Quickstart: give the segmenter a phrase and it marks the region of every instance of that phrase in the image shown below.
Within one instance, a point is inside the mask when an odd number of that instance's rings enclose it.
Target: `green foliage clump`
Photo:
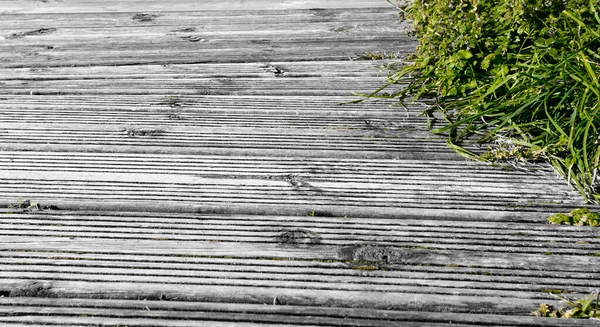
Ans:
[[[432,132],[449,134],[448,145],[461,154],[470,158],[489,161],[509,157],[524,157],[547,161],[589,200],[595,202],[600,202],[600,80],[600,33],[599,0],[525,0],[521,1],[453,0],[421,0],[409,1],[395,0],[401,18],[412,21],[413,28],[410,33],[418,38],[419,46],[406,66],[394,65],[386,84],[367,97],[431,99],[437,102],[426,114],[439,111],[448,123]],[[515,153],[502,151],[481,156],[463,147],[461,143],[470,136],[477,136],[479,142],[494,143],[498,138],[509,140]],[[381,91],[395,84],[400,84],[399,89],[387,94]],[[405,85],[408,76],[409,84]]]
[[[581,226],[587,225],[595,227],[600,226],[600,214],[596,212],[592,212],[586,208],[582,208],[576,209],[567,214],[559,213],[548,217],[548,222],[552,224],[563,224]]]
[[[375,51],[373,52],[363,52],[363,53],[359,55],[359,58],[366,60],[376,60],[395,59],[400,59],[401,57],[399,52],[394,52],[379,51]]]
[[[599,301],[599,292],[595,291],[590,295],[585,298],[577,299],[570,299],[556,295],[554,295],[562,301],[565,305],[558,308],[555,308],[547,304],[540,304],[539,309],[532,313],[534,315],[540,317],[571,318],[577,318],[581,319],[590,318],[600,318]]]

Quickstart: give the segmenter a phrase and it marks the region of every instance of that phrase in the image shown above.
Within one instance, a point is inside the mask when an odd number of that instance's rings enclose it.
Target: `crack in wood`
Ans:
[[[121,131],[123,132],[129,137],[157,137],[162,135],[166,132],[165,131],[161,129],[125,129]]]
[[[368,245],[364,246],[356,246],[344,247],[338,250],[338,256],[344,260],[353,261],[364,261],[379,266],[390,264],[421,263],[428,256],[428,252],[421,250],[387,247],[381,247]]]
[[[171,108],[180,108],[184,106],[184,102],[179,97],[173,96],[167,96],[167,97],[166,101],[162,101],[151,105],[164,106],[168,106]]]
[[[51,291],[52,287],[50,284],[44,283],[37,281],[28,281],[21,285],[20,285],[14,289],[10,290],[9,297],[53,297],[53,292]]]
[[[327,192],[321,188],[315,186],[305,180],[297,175],[293,174],[290,174],[282,176],[282,180],[286,181],[287,182],[296,189],[302,191],[307,191],[314,192],[320,195],[321,195]]]
[[[275,77],[283,77],[287,75],[287,71],[285,71],[283,67],[271,65],[265,65],[260,68],[262,68],[269,72],[273,73]]]
[[[178,32],[185,33],[196,32],[197,30],[197,28],[193,27],[186,27],[188,28],[183,28],[170,31],[173,32]]]
[[[276,237],[280,243],[287,244],[308,244],[313,245],[321,243],[322,237],[318,233],[311,231],[307,229],[299,228],[293,229],[285,229]]]
[[[180,38],[182,39],[191,42],[206,42],[208,41],[200,36],[184,36]]]
[[[22,38],[27,36],[31,36],[42,35],[52,33],[56,31],[56,28],[42,28],[36,30],[24,32],[14,33],[7,37],[7,39],[15,39]]]
[[[149,22],[154,21],[157,17],[158,19],[159,15],[143,13],[137,13],[133,15],[132,20],[139,22]]]

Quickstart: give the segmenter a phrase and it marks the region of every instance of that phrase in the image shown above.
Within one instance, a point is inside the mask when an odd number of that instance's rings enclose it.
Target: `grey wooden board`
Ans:
[[[384,51],[405,56],[415,50],[415,43],[399,35],[398,30],[404,28],[393,24],[381,24],[382,20],[395,20],[395,13],[387,8],[378,8],[365,13],[365,9],[314,11],[272,11],[266,12],[231,11],[229,15],[216,15],[212,12],[165,12],[158,14],[144,14],[136,13],[72,14],[45,16],[32,15],[23,25],[22,15],[5,15],[8,21],[2,24],[7,30],[0,45],[0,67],[38,67],[61,66],[123,65],[226,62],[300,61],[307,60],[350,60],[359,57],[364,51]],[[10,89],[13,85],[4,81],[3,86]]]
[[[200,325],[205,320],[209,326],[226,326],[239,319],[250,318],[261,324],[273,323],[290,325],[297,321],[304,326],[317,323],[328,324],[332,326],[396,326],[400,325],[421,326],[430,326],[488,324],[497,324],[500,320],[504,325],[521,326],[593,326],[592,324],[579,321],[545,319],[541,320],[528,317],[520,317],[485,315],[478,315],[443,313],[429,313],[410,311],[383,311],[339,308],[330,308],[272,305],[198,303],[163,301],[92,300],[45,300],[31,298],[8,302],[1,302],[0,309],[9,309],[30,314],[31,320],[36,316],[39,321],[57,321],[49,317],[44,320],[43,313],[50,313],[56,315],[67,312],[86,316],[85,318],[69,317],[75,323],[78,319],[84,323],[91,318],[113,317],[112,319],[122,319],[123,324],[135,325],[135,321],[124,320],[133,313],[149,319],[159,317],[159,321],[154,320],[151,324],[158,326],[178,326],[178,319],[185,318],[194,322],[194,325]],[[211,316],[217,316],[221,321],[210,321]],[[416,322],[426,316],[430,322]],[[281,321],[282,314],[287,317],[287,321]],[[369,317],[379,319],[369,321]],[[222,313],[228,314],[226,319]],[[386,319],[380,319],[384,314]]]
[[[369,61],[359,59],[365,51],[404,57],[417,46],[403,34],[407,24],[397,24],[396,12],[383,1],[153,1],[37,1],[3,0],[0,5],[0,322],[4,325],[133,326],[467,326],[478,325],[549,326],[591,325],[595,322],[534,318],[531,314],[541,303],[560,304],[549,292],[581,297],[600,287],[600,241],[598,229],[544,224],[548,215],[585,205],[582,198],[547,166],[495,166],[465,161],[445,146],[445,136],[430,134],[420,113],[429,107],[424,103],[408,103],[404,108],[387,99],[340,105],[357,98],[350,92],[371,92],[385,81],[387,60]]]
[[[112,156],[86,155],[89,159],[75,166],[63,164],[73,155],[69,153],[53,153],[49,159],[58,162],[51,167],[38,168],[11,152],[4,153],[2,165],[8,169],[0,172],[0,191],[11,195],[3,199],[3,206],[18,206],[19,201],[30,200],[45,206],[53,206],[64,209],[120,205],[131,210],[142,210],[146,207],[156,211],[162,206],[166,208],[176,203],[185,211],[205,210],[225,213],[231,210],[245,210],[235,206],[263,208],[267,211],[304,215],[312,212],[321,216],[399,216],[397,210],[405,209],[403,216],[451,216],[453,212],[463,214],[464,219],[482,219],[489,211],[498,210],[497,214],[489,214],[489,220],[498,217],[544,222],[544,218],[553,212],[582,204],[577,194],[565,191],[559,180],[552,183],[531,182],[527,184],[516,175],[510,180],[502,179],[504,173],[500,168],[473,172],[468,178],[453,177],[451,171],[439,168],[443,163],[416,168],[399,160],[379,160],[384,169],[378,175],[376,169],[360,160],[330,161],[332,171],[311,170],[314,164],[298,166],[295,171],[286,161],[257,157],[256,164],[243,160],[233,161],[229,166],[221,163],[224,158],[211,156],[216,165],[205,162],[182,162],[183,167],[176,170],[174,165],[168,168],[138,166],[135,170],[123,165],[125,157],[133,159],[131,165],[144,160],[148,162],[161,156]],[[427,175],[429,170],[436,170],[437,181],[425,180],[418,172]],[[335,169],[353,168],[354,175]],[[388,167],[397,171],[385,176]],[[556,199],[556,192],[566,194]],[[546,176],[552,176],[552,172],[546,171]],[[107,157],[113,160],[101,162]],[[268,164],[272,170],[265,170]]]
[[[47,13],[112,12],[116,13],[120,12],[157,11],[182,10],[180,11],[195,10],[255,10],[260,9],[264,10],[273,9],[311,9],[318,11],[322,9],[353,8],[367,9],[390,6],[384,1],[362,0],[330,1],[325,2],[317,0],[293,0],[283,1],[255,0],[251,1],[243,0],[205,0],[201,2],[194,2],[182,0],[171,0],[166,7],[164,1],[142,1],[138,0],[125,2],[119,0],[99,1],[95,0],[75,1],[62,1],[52,0],[35,2],[23,0],[3,0],[2,14],[19,13]]]
[[[542,253],[546,252],[581,255],[592,254],[599,248],[600,242],[593,228],[581,229],[546,226],[538,227],[539,223],[515,223],[470,221],[465,227],[455,221],[447,223],[433,220],[398,219],[367,219],[359,217],[336,218],[310,217],[267,217],[262,218],[238,216],[227,217],[217,216],[193,216],[183,220],[181,216],[155,215],[149,217],[112,215],[102,216],[94,215],[86,217],[40,212],[35,214],[27,213],[5,213],[0,223],[3,235],[44,235],[49,236],[130,239],[232,242],[269,243],[278,242],[282,236],[297,231],[304,242],[344,246],[372,243],[410,248],[418,245],[432,249],[472,249],[518,253]],[[435,225],[435,230],[429,230]]]

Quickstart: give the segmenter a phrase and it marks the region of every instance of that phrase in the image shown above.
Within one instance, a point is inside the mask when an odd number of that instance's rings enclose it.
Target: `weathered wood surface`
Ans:
[[[282,1],[260,0],[206,0],[200,1],[172,0],[167,3],[160,1],[128,0],[107,0],[103,1],[93,0],[42,0],[38,1],[24,0],[2,0],[2,14],[18,13],[25,14],[39,13],[43,14],[48,13],[90,13],[107,12],[111,13],[145,11],[167,12],[172,11],[237,10],[246,11],[280,9],[310,9],[317,11],[324,9],[357,8],[361,9],[380,8],[390,8],[385,1],[361,0],[329,1],[311,0],[288,0]]]
[[[288,11],[195,11],[191,13],[176,11],[153,13],[140,12],[42,15],[4,14],[0,26],[3,40],[0,55],[3,68],[25,68],[38,67],[157,64],[161,65],[223,62],[299,61],[346,60],[356,57],[364,51],[387,51],[393,53],[407,54],[414,50],[414,44],[407,42],[400,25],[394,24],[395,12],[387,8],[356,8]]]
[[[384,82],[377,69],[387,62],[359,60],[362,52],[377,51],[402,55],[412,52],[416,43],[406,38],[393,10],[382,0],[310,1],[44,1],[2,0],[0,8],[0,323],[9,326],[41,325],[216,326],[286,325],[291,326],[461,326],[484,325],[537,326],[595,326],[595,322],[537,318],[529,315],[540,303],[559,304],[550,291],[581,297],[600,287],[600,233],[594,228],[546,225],[547,215],[585,205],[579,196],[547,166],[512,169],[465,161],[445,146],[445,138],[428,133],[425,118],[417,116],[427,105],[415,102],[403,108],[383,99],[345,106],[353,91],[369,92]]]

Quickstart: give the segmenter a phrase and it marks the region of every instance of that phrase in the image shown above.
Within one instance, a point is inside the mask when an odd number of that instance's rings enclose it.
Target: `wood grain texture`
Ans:
[[[147,317],[161,317],[161,320],[153,323],[168,326],[174,326],[177,322],[168,320],[189,315],[197,317],[195,323],[200,323],[216,313],[229,313],[228,321],[235,321],[241,317],[252,317],[258,321],[281,323],[281,315],[287,316],[290,321],[302,322],[302,325],[318,322],[328,323],[334,326],[395,326],[407,322],[414,323],[414,326],[434,326],[472,324],[486,324],[494,323],[501,319],[504,323],[518,326],[581,326],[582,322],[574,322],[566,320],[560,320],[565,325],[560,325],[550,319],[539,320],[526,317],[515,318],[508,316],[495,316],[443,313],[431,313],[404,311],[384,311],[337,308],[333,310],[327,310],[317,307],[304,307],[298,306],[231,304],[197,303],[157,301],[99,300],[76,300],[62,299],[49,301],[42,299],[20,299],[11,303],[2,302],[1,306],[24,312],[31,312],[34,307],[44,306],[48,312],[61,312],[67,308],[89,316],[109,316],[126,318],[131,309],[140,315]],[[424,316],[428,316],[430,321],[438,321],[429,323],[413,321]],[[390,321],[383,320],[371,321],[367,319],[379,318],[381,314],[385,314]],[[226,321],[214,321],[210,323],[226,325]],[[340,316],[346,316],[347,320],[334,319]]]
[[[390,7],[385,1],[361,0],[329,1],[325,2],[316,0],[292,0],[280,1],[258,0],[205,0],[201,2],[193,2],[182,0],[172,0],[167,4],[163,1],[152,1],[130,0],[125,1],[117,0],[100,1],[94,0],[86,0],[82,1],[66,0],[61,1],[57,0],[29,1],[25,0],[3,0],[3,14],[17,13],[24,13],[28,14],[35,13],[89,13],[106,12],[110,13],[148,11],[152,10],[161,12],[173,10],[186,11],[209,10],[250,10],[291,9],[311,9],[318,12],[324,9],[338,9],[355,8],[364,9]]]
[[[383,1],[367,0],[325,1],[193,1],[1,0],[0,5],[0,324],[8,326],[384,326],[594,326],[595,321],[536,318],[530,314],[542,303],[561,305],[552,292],[579,298],[600,287],[600,234],[597,228],[547,225],[546,216],[588,205],[546,165],[490,165],[465,161],[445,145],[445,135],[433,135],[427,130],[426,103],[374,100],[351,104],[354,92],[369,93],[384,82],[390,60],[363,60],[364,53],[384,53],[387,57],[401,58],[415,51],[416,42],[405,36],[406,23],[398,24],[396,11]],[[469,143],[467,148],[480,152],[485,146]]]
[[[213,224],[224,216],[189,215],[186,225],[181,214],[140,215],[115,212],[112,220],[139,224],[143,221],[172,222],[178,229],[153,227],[152,238],[138,239],[116,233],[85,238],[86,231],[95,228],[79,226],[77,234],[68,233],[73,220],[82,220],[81,213],[61,213],[45,222],[34,220],[36,216],[47,217],[48,213],[10,214],[6,221],[15,225],[47,225],[60,229],[62,234],[57,236],[28,234],[13,236],[3,235],[0,245],[0,262],[3,266],[0,290],[8,290],[10,296],[25,296],[139,299],[173,301],[263,304],[271,303],[275,297],[280,305],[397,310],[425,310],[429,312],[442,312],[516,315],[526,315],[542,302],[556,303],[555,299],[544,292],[559,290],[573,296],[587,293],[598,286],[596,282],[600,273],[597,257],[575,252],[570,254],[524,253],[513,253],[507,249],[495,252],[477,245],[475,241],[466,249],[443,250],[422,246],[417,231],[406,247],[385,246],[385,242],[345,242],[330,246],[328,241],[337,239],[337,234],[331,235],[311,226],[301,225],[301,221],[314,221],[308,217],[263,217],[262,220],[289,221],[290,229],[275,223],[273,235],[260,241],[216,239],[202,241],[180,238],[192,222],[207,220]],[[586,235],[580,230],[566,226],[542,226],[555,235],[546,234],[549,241],[567,248],[576,248],[583,245],[574,240],[594,241],[597,232],[589,228]],[[340,218],[327,220],[326,224],[337,223],[337,232],[341,233],[357,223],[386,226],[397,221]],[[472,227],[481,231],[505,233],[512,228],[524,228],[523,224],[492,224],[481,222]],[[236,221],[255,227],[257,218],[233,216],[223,223],[238,229]],[[92,215],[87,218],[108,229],[120,229],[106,222],[110,217]],[[523,243],[536,244],[540,240],[516,230],[512,234],[521,238]],[[438,222],[405,221],[406,231],[422,225],[431,226]],[[210,226],[204,226],[199,232],[210,234]],[[456,230],[463,224],[447,222],[440,225],[454,225]],[[398,237],[386,234],[383,238],[394,239]],[[569,232],[574,233],[572,240],[566,239]],[[269,232],[268,227],[253,228]],[[217,233],[227,232],[219,227]],[[447,234],[447,239],[458,239]]]
[[[146,13],[127,13],[69,14],[46,16],[30,15],[31,19],[24,21],[22,15],[4,14],[8,21],[1,23],[6,31],[0,44],[0,67],[15,68],[37,68],[58,66],[135,65],[147,64],[218,63],[242,62],[340,60],[348,61],[359,57],[364,51],[385,51],[399,55],[406,55],[414,51],[415,45],[397,31],[407,27],[394,24],[380,24],[382,20],[393,20],[396,13],[386,8],[374,8],[367,11],[363,9],[286,11],[229,11],[224,13],[211,11]],[[5,87],[11,88],[11,83],[3,83]]]

